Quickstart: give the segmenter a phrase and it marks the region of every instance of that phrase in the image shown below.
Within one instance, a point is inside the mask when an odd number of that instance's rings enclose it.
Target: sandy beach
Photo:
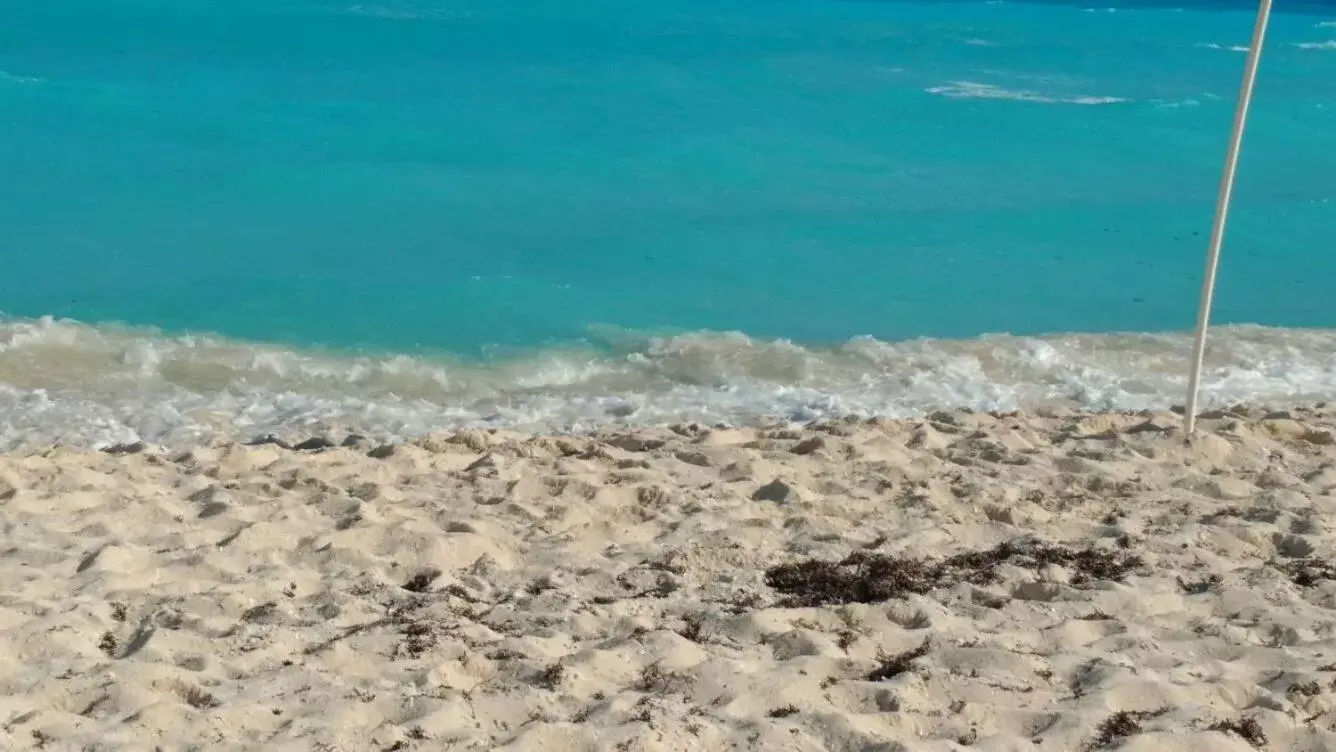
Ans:
[[[337,435],[300,444],[216,445],[181,450],[134,446],[99,452],[59,448],[0,457],[0,746],[5,749],[526,750],[1324,750],[1336,748],[1336,565],[1336,407],[1277,411],[1247,407],[1209,414],[1192,444],[1184,443],[1177,414],[939,413],[920,420],[835,422],[763,431],[687,426],[572,438],[471,431],[382,446]]]

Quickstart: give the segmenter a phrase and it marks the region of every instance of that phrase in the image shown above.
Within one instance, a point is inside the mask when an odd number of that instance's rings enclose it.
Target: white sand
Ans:
[[[312,452],[238,445],[114,455],[62,450],[0,458],[0,749],[184,749],[881,750],[1078,750],[1096,745],[1103,724],[1118,711],[1139,712],[1109,744],[1131,750],[1252,750],[1241,734],[1206,730],[1216,722],[1256,720],[1273,750],[1336,750],[1336,581],[1295,584],[1283,568],[1297,559],[1336,557],[1336,409],[1296,410],[1291,418],[1242,409],[1204,421],[1203,435],[1185,447],[1174,415],[939,415],[927,421],[828,424],[799,432],[659,430],[588,438],[536,438],[474,432],[398,446],[380,459],[348,447]],[[978,551],[1028,535],[1063,544],[1139,554],[1146,565],[1123,580],[1070,583],[1074,568],[1002,566],[993,584],[961,584],[875,603],[784,609],[764,569],[812,557],[834,561],[860,549],[919,558]],[[880,660],[926,643],[927,651],[888,679],[869,681]],[[418,594],[401,586],[429,568],[442,571]]]

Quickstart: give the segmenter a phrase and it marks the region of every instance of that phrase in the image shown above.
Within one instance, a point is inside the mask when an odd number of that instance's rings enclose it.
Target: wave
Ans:
[[[1200,101],[1195,99],[1188,98],[1188,99],[1173,101],[1160,100],[1156,102],[1154,106],[1161,109],[1170,109],[1186,107],[1195,107],[1200,105]]]
[[[0,70],[0,83],[23,84],[30,84],[43,83],[44,79],[36,77],[17,75],[4,70]]]
[[[423,20],[427,19],[446,20],[460,20],[475,17],[474,11],[440,9],[424,10],[419,8],[409,9],[400,8],[383,5],[374,5],[358,4],[347,7],[343,12],[350,15],[356,15],[388,20]]]
[[[1214,43],[1201,43],[1193,46],[1203,49],[1222,50],[1235,52],[1248,53],[1252,47],[1244,45],[1231,45],[1227,46]]]
[[[1053,97],[1032,91],[1007,89],[996,85],[964,81],[952,81],[945,85],[925,89],[929,94],[955,98],[995,99],[1043,103],[1055,103],[1089,105],[1098,105],[1124,103],[1132,100],[1117,97],[1097,96]]]
[[[1336,40],[1328,40],[1321,42],[1297,43],[1292,45],[1299,49],[1308,50],[1336,50]]]
[[[1164,408],[1182,401],[1191,338],[1183,334],[1073,334],[1045,337],[988,336],[975,339],[886,342],[864,337],[827,347],[812,347],[781,340],[756,340],[737,333],[695,332],[668,337],[608,332],[589,344],[471,359],[400,354],[368,355],[291,349],[200,335],[166,336],[154,331],[48,319],[0,320],[0,450],[55,443],[93,447],[140,441],[172,446],[219,439],[246,439],[270,433],[291,437],[348,431],[384,441],[463,427],[502,427],[528,431],[575,432],[607,427],[692,422],[746,425],[776,420],[801,421],[850,415],[907,417],[938,409],[1013,410],[1050,404],[1094,410]],[[1278,329],[1244,326],[1214,330],[1202,397],[1212,406],[1243,401],[1296,404],[1336,397],[1336,331]]]

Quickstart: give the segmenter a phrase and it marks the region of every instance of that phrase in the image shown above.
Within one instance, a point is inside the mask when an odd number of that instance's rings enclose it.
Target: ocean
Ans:
[[[682,421],[738,424],[855,415],[908,416],[943,407],[1004,410],[1051,404],[1102,410],[1181,405],[1207,236],[1255,8],[1236,1],[1159,3],[773,1],[301,0],[10,0],[0,36],[0,450],[53,442],[87,446],[353,431],[383,440],[472,425],[561,432]],[[1336,2],[1278,3],[1264,54],[1224,256],[1203,394],[1206,405],[1248,401],[1288,404],[1336,397]]]

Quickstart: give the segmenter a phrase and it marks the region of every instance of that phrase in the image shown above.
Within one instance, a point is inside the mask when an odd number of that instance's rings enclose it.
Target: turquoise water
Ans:
[[[939,406],[1005,407],[1054,400],[1104,408],[1181,401],[1182,330],[1191,328],[1218,177],[1254,16],[1239,2],[1084,9],[1079,4],[840,2],[576,2],[403,0],[373,4],[316,0],[53,0],[7,4],[0,34],[0,301],[0,445],[39,437],[91,442],[337,425],[390,435],[464,423],[568,429],[615,421],[804,417],[848,411],[899,414]],[[1281,4],[1271,26],[1219,288],[1217,322],[1265,326],[1224,331],[1212,353],[1214,398],[1290,400],[1336,396],[1336,302],[1336,6]]]

